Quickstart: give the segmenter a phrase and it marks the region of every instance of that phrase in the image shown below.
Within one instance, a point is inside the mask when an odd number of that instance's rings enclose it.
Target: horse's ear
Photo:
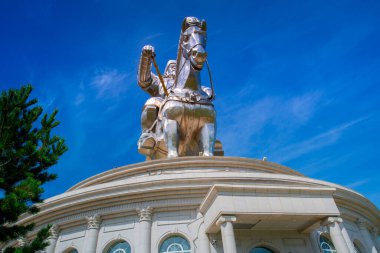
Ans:
[[[201,24],[201,28],[203,31],[207,31],[207,24],[205,20],[202,20]]]
[[[189,26],[188,21],[187,23],[187,18],[184,18],[182,25],[182,32],[184,32]]]

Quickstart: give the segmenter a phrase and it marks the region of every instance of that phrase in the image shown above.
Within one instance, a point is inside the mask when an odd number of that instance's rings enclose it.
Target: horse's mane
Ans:
[[[181,46],[183,39],[183,34],[182,29],[180,35],[179,40],[177,52],[176,65],[176,70],[175,81],[173,85],[173,88],[175,88],[177,84],[178,77],[180,69],[180,63],[181,65],[180,61],[182,53],[182,46]]]
[[[178,46],[176,62],[176,74],[175,81],[173,87],[174,88],[176,87],[179,73],[180,69],[180,61],[182,53],[183,48],[182,47],[183,38],[183,34],[188,28],[192,26],[196,26],[200,27],[200,20],[194,17],[185,17],[182,23],[181,33],[180,34]]]

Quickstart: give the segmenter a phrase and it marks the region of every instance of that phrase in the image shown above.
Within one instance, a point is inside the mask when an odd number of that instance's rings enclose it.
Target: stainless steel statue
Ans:
[[[155,55],[154,48],[149,45],[143,47],[138,71],[138,83],[141,88],[152,96],[144,105],[141,117],[142,134],[138,142],[138,151],[151,159],[157,159],[166,157],[191,156],[213,156],[216,134],[216,114],[212,102],[214,98],[213,88],[201,86],[201,72],[207,62],[206,41],[207,26],[205,22],[193,17],[188,17],[183,20],[176,60],[168,61],[165,71],[162,77],[154,59]],[[151,72],[152,61],[155,65],[158,76]]]

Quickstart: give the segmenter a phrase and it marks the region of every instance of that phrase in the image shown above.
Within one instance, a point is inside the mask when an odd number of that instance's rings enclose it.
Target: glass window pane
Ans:
[[[335,253],[337,252],[333,244],[328,238],[324,236],[320,236],[320,246],[322,250],[322,253]]]
[[[168,252],[175,253],[191,253],[191,250],[190,245],[188,241],[182,237],[178,236],[174,236],[170,237],[163,242],[160,247],[160,253],[170,253]]]
[[[124,242],[118,242],[112,246],[111,247],[107,252],[108,253],[131,253],[131,248],[129,244],[127,242],[123,241]]]
[[[264,247],[255,247],[257,248],[253,248],[250,252],[251,253],[274,253],[274,252]]]
[[[362,253],[362,252],[356,243],[354,243],[354,247],[356,252],[358,253]]]

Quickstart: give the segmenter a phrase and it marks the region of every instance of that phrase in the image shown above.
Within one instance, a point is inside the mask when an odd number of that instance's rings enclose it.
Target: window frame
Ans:
[[[183,250],[182,248],[182,251],[167,251],[168,248],[174,244],[176,244],[177,243],[172,243],[168,245],[165,252],[162,252],[163,253],[191,253],[193,252],[193,248],[191,243],[187,237],[185,235],[179,234],[175,233],[177,234],[170,234],[164,237],[163,237],[158,246],[158,253],[161,253],[161,249],[162,245],[168,240],[174,237],[179,237],[186,241],[189,247],[189,250]],[[183,245],[179,244],[180,247],[183,247],[181,246]]]

